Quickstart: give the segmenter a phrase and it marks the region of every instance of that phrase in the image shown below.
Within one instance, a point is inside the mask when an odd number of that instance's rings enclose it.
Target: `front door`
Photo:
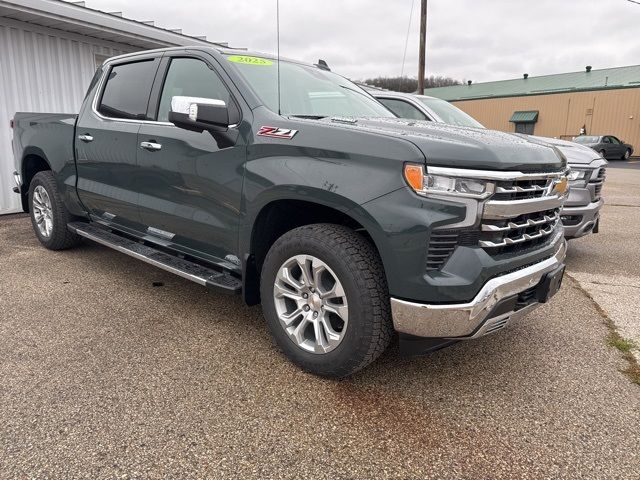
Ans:
[[[609,138],[611,142],[611,156],[614,158],[622,158],[625,152],[625,148],[623,144],[617,137],[611,136]]]
[[[236,253],[243,171],[246,154],[246,149],[242,139],[232,146],[219,145],[215,136],[208,132],[194,132],[179,128],[168,122],[168,117],[172,96],[187,96],[221,100],[230,105],[233,100],[228,90],[212,66],[199,57],[170,57],[158,104],[157,121],[152,124],[143,124],[138,133],[138,165],[142,173],[137,189],[140,193],[140,213],[148,233],[199,252],[204,252],[220,260]]]
[[[142,228],[138,207],[138,195],[136,181],[138,170],[137,162],[138,140],[138,132],[142,122],[146,117],[148,99],[159,62],[157,58],[148,58],[143,60],[111,66],[97,93],[95,102],[88,99],[80,116],[76,130],[76,148],[79,197],[92,214],[108,222],[136,229]]]

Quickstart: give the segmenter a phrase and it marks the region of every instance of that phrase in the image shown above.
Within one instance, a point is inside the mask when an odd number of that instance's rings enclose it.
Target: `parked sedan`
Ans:
[[[625,143],[614,136],[610,135],[599,136],[587,135],[581,135],[573,139],[574,142],[587,146],[595,150],[603,157],[607,159],[629,159],[633,152],[633,147],[630,145]]]

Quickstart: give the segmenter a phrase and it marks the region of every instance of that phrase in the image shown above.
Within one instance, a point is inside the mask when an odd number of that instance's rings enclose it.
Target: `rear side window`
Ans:
[[[154,58],[144,61],[113,66],[107,79],[98,110],[103,115],[114,118],[133,119],[143,120],[147,118],[146,111],[152,85],[157,67],[157,62]]]
[[[378,100],[382,103],[388,108],[397,116],[401,118],[421,120],[430,120],[420,111],[415,107],[407,102],[400,100],[385,98],[379,98]]]
[[[172,96],[186,96],[220,100],[229,106],[230,95],[224,84],[215,72],[211,70],[205,62],[194,58],[175,58],[171,61],[164,84],[158,112],[158,121],[168,121]]]

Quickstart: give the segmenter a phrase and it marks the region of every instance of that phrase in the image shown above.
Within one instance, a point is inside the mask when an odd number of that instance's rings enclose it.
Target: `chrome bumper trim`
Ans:
[[[599,217],[599,213],[604,204],[604,199],[599,199],[598,201],[590,203],[588,205],[573,207],[562,207],[561,216],[582,216],[581,221],[575,225],[564,225],[565,238],[577,238],[586,235],[592,231]]]
[[[545,274],[554,270],[563,264],[566,254],[566,242],[560,232],[554,240],[557,245],[555,254],[550,258],[520,270],[489,280],[471,302],[462,304],[426,304],[391,298],[391,305],[394,328],[399,332],[421,337],[468,339],[492,332],[491,328],[496,321],[505,319],[509,321],[522,316],[534,308],[537,304],[515,312],[509,312],[499,317],[487,318],[493,309],[501,300],[524,291],[538,284]]]

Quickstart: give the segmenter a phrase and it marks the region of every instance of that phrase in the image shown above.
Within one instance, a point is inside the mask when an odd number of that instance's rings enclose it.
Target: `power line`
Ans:
[[[409,39],[410,30],[415,2],[415,0],[412,0],[408,26],[407,31],[405,43],[402,63],[401,74],[400,76],[402,80],[402,78],[404,73],[404,69],[406,57],[407,48]]]

